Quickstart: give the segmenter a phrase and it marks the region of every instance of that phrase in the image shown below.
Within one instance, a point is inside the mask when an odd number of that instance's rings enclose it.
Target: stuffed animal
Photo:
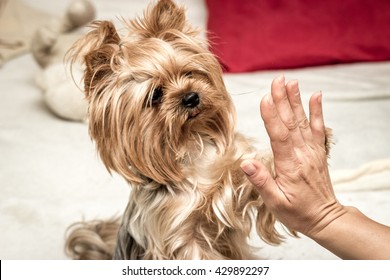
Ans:
[[[83,85],[77,83],[81,83],[82,71],[74,65],[72,70],[73,76],[70,73],[69,69],[64,61],[64,57],[69,49],[80,36],[83,27],[95,18],[95,9],[89,0],[74,0],[68,7],[65,15],[61,18],[56,18],[49,24],[38,29],[32,39],[31,46],[31,50],[34,58],[41,68],[41,70],[36,79],[37,85],[42,89],[44,102],[55,115],[67,120],[80,121],[84,121],[86,116],[87,104],[82,93]]]

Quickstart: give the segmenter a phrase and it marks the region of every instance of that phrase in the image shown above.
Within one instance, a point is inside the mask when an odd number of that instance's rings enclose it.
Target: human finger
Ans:
[[[273,205],[280,201],[286,200],[287,201],[286,197],[282,191],[278,187],[274,179],[268,170],[260,161],[254,160],[244,160],[240,166],[246,175],[249,180],[256,188],[267,205],[269,207],[273,208]]]
[[[296,116],[300,131],[303,138],[306,143],[309,143],[313,141],[313,136],[311,130],[310,124],[303,107],[299,86],[297,80],[292,80],[294,81],[289,81],[286,86],[287,94],[292,110]]]
[[[301,148],[305,146],[305,144],[301,132],[299,128],[299,123],[295,114],[292,109],[287,93],[285,82],[285,77],[281,76],[273,80],[271,87],[271,92],[279,117],[290,132],[291,137],[293,144],[295,148]]]
[[[314,142],[322,146],[325,142],[325,127],[323,115],[322,104],[322,92],[318,92],[314,94],[313,94],[309,101],[310,121],[310,126],[313,136]]]
[[[292,140],[290,134],[290,132],[284,124],[279,117],[278,112],[273,101],[271,93],[262,98],[260,105],[260,110],[262,119],[263,119],[266,130],[270,138],[271,146],[274,154],[275,162],[282,161],[290,160],[293,156],[293,151]]]

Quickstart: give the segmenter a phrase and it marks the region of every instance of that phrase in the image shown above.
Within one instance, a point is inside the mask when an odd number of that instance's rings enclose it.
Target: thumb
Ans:
[[[240,166],[243,171],[247,176],[249,180],[258,190],[260,194],[263,198],[266,201],[273,198],[276,194],[275,193],[276,182],[268,170],[264,165],[264,164],[259,161],[255,160],[244,160]]]

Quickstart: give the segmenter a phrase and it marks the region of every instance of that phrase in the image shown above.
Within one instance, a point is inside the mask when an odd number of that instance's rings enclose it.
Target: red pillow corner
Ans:
[[[228,72],[245,72],[262,70],[285,69],[320,65],[369,61],[382,61],[390,59],[390,1],[386,0],[330,0],[326,1],[286,0],[243,1],[235,0],[206,0],[209,15],[207,24],[208,30],[208,37],[211,44],[211,50],[216,54],[224,68]]]

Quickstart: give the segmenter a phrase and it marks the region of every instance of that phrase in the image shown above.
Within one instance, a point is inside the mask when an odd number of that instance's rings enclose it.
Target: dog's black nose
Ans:
[[[190,92],[186,94],[185,95],[182,100],[182,103],[184,107],[189,108],[193,108],[199,105],[200,100],[199,95],[195,92]]]

